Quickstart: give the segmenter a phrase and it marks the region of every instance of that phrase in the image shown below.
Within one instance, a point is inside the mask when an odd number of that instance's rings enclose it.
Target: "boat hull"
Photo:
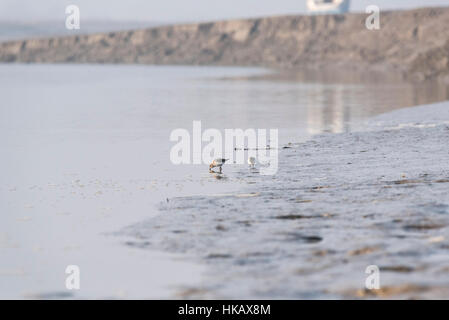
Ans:
[[[316,0],[308,0],[307,5],[309,13],[314,14],[340,14],[348,12],[350,4],[350,0],[334,0],[333,2],[327,3],[320,2]]]

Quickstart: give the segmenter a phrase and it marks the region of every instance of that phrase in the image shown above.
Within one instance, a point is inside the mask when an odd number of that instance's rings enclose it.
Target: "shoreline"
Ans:
[[[117,139],[117,131],[98,132],[98,119],[102,119],[103,129],[122,121],[132,121],[132,115],[125,118],[113,111],[103,99],[95,105],[99,116],[108,114],[112,117],[82,117],[74,122],[71,113],[57,126],[53,117],[45,126],[49,131],[22,122],[23,118],[13,112],[22,106],[29,106],[28,112],[37,111],[28,118],[38,119],[39,111],[15,95],[21,88],[23,78],[37,79],[40,86],[50,79],[58,79],[57,74],[69,74],[97,94],[94,84],[105,79],[118,79],[113,75],[120,74],[119,82],[111,81],[103,83],[113,93],[126,86],[127,96],[136,97],[135,74],[119,66],[103,74],[97,70],[98,78],[86,71],[91,68],[72,65],[66,68],[32,65],[19,68],[27,71],[25,78],[22,73],[6,72],[11,89],[4,90],[13,98],[4,106],[7,113],[9,104],[11,120],[5,116],[4,137],[10,158],[3,158],[5,173],[21,173],[26,179],[19,179],[13,174],[6,174],[2,194],[8,200],[2,203],[6,214],[0,232],[0,245],[9,255],[4,266],[1,279],[10,290],[1,294],[33,299],[110,297],[123,299],[144,297],[154,298],[160,295],[167,298],[214,297],[231,296],[242,289],[223,286],[230,279],[246,278],[246,273],[253,263],[263,267],[255,270],[262,278],[271,277],[273,273],[265,273],[265,268],[289,275],[292,267],[289,260],[282,256],[274,256],[273,264],[263,264],[274,253],[263,247],[259,250],[260,243],[282,247],[286,243],[285,253],[289,253],[294,241],[306,245],[319,245],[328,240],[327,235],[294,233],[277,223],[296,222],[324,223],[326,219],[337,219],[336,231],[340,226],[338,216],[309,217],[327,212],[281,212],[279,219],[263,210],[290,209],[281,205],[294,203],[299,206],[314,205],[310,198],[283,197],[291,191],[291,179],[298,174],[296,169],[274,181],[274,188],[257,174],[253,175],[240,166],[237,171],[225,170],[227,177],[219,182],[200,167],[191,167],[176,173],[167,165],[170,176],[158,175],[148,170],[148,159],[152,159],[150,167],[158,162],[144,137],[152,135],[152,131],[143,130],[148,124],[128,126],[129,134]],[[146,218],[161,213],[154,204],[175,194],[183,196],[169,201],[175,207],[179,204],[179,210],[198,208],[200,216],[190,224],[186,216],[179,217],[179,221],[162,220],[162,229],[152,230],[152,223],[147,224]],[[64,267],[74,262],[79,263],[88,282],[83,287],[86,291],[70,296],[64,294]],[[198,240],[212,240],[209,252],[187,247],[192,243],[192,233],[199,231]],[[303,187],[314,195],[327,190],[319,184],[326,182],[320,176],[317,181],[312,177],[313,185]],[[125,226],[144,220],[143,224],[131,231],[131,236],[124,238],[115,232]],[[79,111],[81,106],[86,106],[86,115],[91,115],[91,100],[79,100],[68,111]],[[169,250],[157,246],[160,239],[150,244],[151,237],[167,233]],[[47,95],[40,92],[55,93],[51,84],[44,90],[40,90],[32,95],[38,103]],[[297,155],[289,154],[304,144],[296,144],[293,148],[284,150],[283,160],[296,160]],[[320,297],[324,292],[293,292],[287,285],[288,294]],[[360,110],[372,95],[385,94],[384,87],[356,103]],[[71,92],[73,83],[61,81],[59,92]],[[230,84],[232,89],[241,85],[207,81],[208,85],[219,88]],[[283,292],[268,284],[266,296],[270,297]],[[214,264],[224,260],[223,269],[216,279]],[[228,225],[227,212],[221,212],[222,205],[231,208],[229,216],[236,224]],[[273,225],[278,234],[270,234],[271,229],[259,231],[265,222],[267,226]],[[235,70],[224,75],[248,75],[248,70]],[[173,208],[161,206],[163,211],[170,220]],[[246,238],[248,233],[254,251],[244,252],[248,249]],[[146,249],[179,252],[172,255],[162,252],[147,252]],[[249,287],[254,288],[260,283],[250,277]],[[401,97],[409,96],[407,92],[394,87],[392,91],[399,91]],[[259,241],[261,234],[272,235],[267,241]],[[276,189],[276,180],[279,185],[286,182],[285,190]],[[140,86],[147,88],[147,78],[141,78]],[[101,269],[105,263],[114,266],[105,272]],[[185,249],[178,241],[186,234]],[[68,144],[51,133],[55,129]],[[25,263],[30,255],[35,263],[31,266]],[[297,91],[297,86],[287,84],[285,88]],[[159,152],[161,162],[165,163],[165,152]],[[326,105],[331,106],[349,100],[339,100]],[[23,153],[15,146],[27,145]],[[316,150],[310,146],[308,160]],[[119,104],[123,111],[128,111],[127,104]],[[211,288],[196,285],[210,282]],[[88,90],[79,97],[91,97]],[[263,294],[242,290],[242,294]],[[189,252],[183,256],[177,254],[184,249]],[[237,253],[226,252],[227,245]],[[198,77],[198,84],[209,79]],[[359,92],[370,91],[362,85]],[[300,168],[300,174],[312,168]],[[386,266],[397,271],[398,265]],[[197,75],[211,75],[207,70]],[[231,238],[241,241],[241,248]],[[134,270],[117,277],[124,270]],[[86,161],[84,154],[89,154],[92,158]],[[126,257],[125,261],[117,261],[117,257]],[[421,122],[423,117],[417,113],[416,118]],[[234,213],[241,209],[243,214],[238,216]],[[407,109],[403,109],[406,115],[413,114]],[[213,266],[203,273],[204,266]],[[146,150],[145,156],[140,155],[140,150]],[[260,110],[261,104],[256,103],[256,110]],[[130,159],[142,161],[131,164]],[[159,275],[163,270],[167,271],[163,277]],[[206,209],[217,208],[217,213]],[[54,111],[61,110],[56,103]],[[25,159],[34,159],[32,165]],[[109,95],[102,91],[101,98]],[[227,278],[221,283],[220,275]],[[439,112],[435,118],[445,115]],[[258,187],[264,189],[259,195]],[[235,269],[236,264],[244,269]],[[301,157],[298,164],[303,165]]]
[[[225,298],[240,299],[282,298],[286,299],[385,298],[449,298],[449,286],[447,276],[449,269],[449,203],[444,197],[449,191],[449,154],[441,147],[449,143],[449,101],[435,104],[402,109],[374,117],[363,131],[334,134],[321,134],[304,143],[296,144],[280,153],[279,173],[272,179],[266,179],[242,169],[238,174],[252,184],[235,194],[212,197],[202,196],[175,198],[168,204],[161,204],[159,217],[125,228],[121,233],[131,237],[135,234],[143,235],[148,243],[147,249],[175,253],[187,253],[209,268],[202,284],[188,289],[185,298]],[[369,291],[364,288],[365,268],[373,263],[381,269],[381,290]],[[180,233],[166,233],[172,229],[178,229]]]

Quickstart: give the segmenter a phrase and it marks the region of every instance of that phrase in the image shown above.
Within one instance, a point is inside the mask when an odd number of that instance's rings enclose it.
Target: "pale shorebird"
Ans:
[[[230,159],[226,159],[216,158],[218,159],[214,159],[212,163],[210,164],[209,168],[209,172],[216,172],[211,169],[217,167],[219,168],[219,173],[222,173],[222,167],[225,162],[229,160]]]
[[[248,163],[251,168],[255,168],[256,162],[256,158],[254,157],[249,157],[248,159]]]

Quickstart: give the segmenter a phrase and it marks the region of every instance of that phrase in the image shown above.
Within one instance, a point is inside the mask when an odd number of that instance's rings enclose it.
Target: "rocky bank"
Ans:
[[[381,12],[380,22],[381,26],[380,30],[368,30],[365,26],[365,20],[368,15],[363,13],[351,13],[342,15],[292,16],[283,16],[193,24],[164,26],[150,29],[41,39],[33,39],[0,43],[0,62],[37,63],[112,63],[155,64],[264,66],[285,69],[308,67],[352,67],[356,69],[377,70],[390,70],[406,78],[421,80],[437,78],[449,83],[449,7],[443,8],[425,8],[412,10]]]

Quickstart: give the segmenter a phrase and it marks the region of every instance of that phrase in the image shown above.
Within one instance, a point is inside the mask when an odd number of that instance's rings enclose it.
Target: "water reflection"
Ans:
[[[311,93],[308,97],[306,104],[307,114],[307,132],[311,135],[326,132],[338,133],[347,132],[354,129],[353,127],[358,125],[355,120],[406,107],[433,103],[449,99],[449,87],[436,83],[428,83],[419,85],[402,83],[385,85],[368,84],[360,86],[334,85],[316,85]]]
[[[343,87],[337,85],[334,89],[324,88],[317,88],[316,96],[324,97],[317,100],[315,96],[311,96],[307,103],[307,132],[312,135],[327,131],[336,133],[348,131],[351,112],[347,106],[345,108]]]
[[[282,119],[277,125],[282,128],[296,127],[297,133],[301,131],[310,135],[326,132],[338,133],[352,131],[359,125],[361,120],[383,113],[406,107],[428,104],[442,101],[449,100],[449,86],[436,82],[412,83],[403,81],[401,74],[374,72],[363,72],[352,70],[341,72],[341,70],[309,70],[305,69],[236,78],[234,80],[246,80],[248,93],[252,97],[252,103],[245,107],[253,113],[257,112],[264,120],[260,122],[272,123],[277,119]],[[240,108],[238,114],[245,114],[245,108]],[[234,101],[237,105],[241,106],[241,101]],[[288,133],[293,137],[295,133]]]

